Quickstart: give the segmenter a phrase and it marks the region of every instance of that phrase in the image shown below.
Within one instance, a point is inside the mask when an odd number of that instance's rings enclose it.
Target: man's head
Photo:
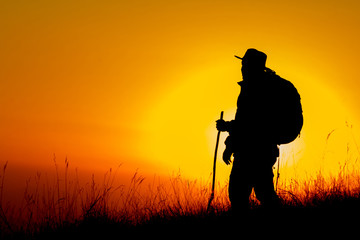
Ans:
[[[263,73],[264,73],[266,60],[268,56],[264,53],[252,48],[251,48],[246,51],[245,55],[241,58],[236,56],[238,58],[242,60],[242,73],[244,80],[251,78],[256,77]]]

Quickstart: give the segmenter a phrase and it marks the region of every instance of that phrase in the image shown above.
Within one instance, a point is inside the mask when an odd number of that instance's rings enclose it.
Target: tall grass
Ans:
[[[59,168],[56,158],[54,156],[54,163],[56,175],[55,179],[51,179],[39,173],[31,180],[27,181],[22,201],[19,207],[4,201],[4,184],[6,184],[6,171],[7,163],[4,164],[0,180],[0,226],[1,236],[33,236],[44,231],[53,231],[69,226],[76,226],[84,222],[95,220],[115,223],[119,226],[130,227],[142,225],[155,219],[165,221],[186,216],[196,216],[204,219],[210,216],[219,216],[228,212],[230,205],[227,195],[227,185],[217,185],[215,197],[211,211],[207,211],[207,202],[210,195],[210,182],[192,181],[186,180],[178,173],[165,181],[155,177],[151,180],[147,180],[135,171],[128,187],[118,182],[118,168],[105,173],[102,182],[96,182],[94,176],[85,184],[81,184],[76,169],[73,175],[69,175],[69,161],[65,159],[63,171]],[[325,177],[321,172],[301,182],[293,179],[280,179],[278,193],[285,207],[316,207],[333,206],[348,199],[360,199],[360,173],[355,167],[350,171],[346,166],[342,166],[337,176]],[[253,207],[257,207],[258,203],[253,193],[250,200]]]
[[[331,175],[327,177],[320,171],[315,175],[308,178],[300,182],[294,179],[290,179],[290,181],[285,181],[281,182],[278,192],[285,205],[291,206],[314,207],[318,207],[333,206],[337,203],[350,199],[360,199],[360,173],[358,169],[354,168],[348,171],[345,166],[341,166],[337,175]]]
[[[4,203],[3,198],[7,163],[4,165],[2,175],[0,175],[0,231],[2,236],[20,234],[26,236],[31,236],[42,231],[54,230],[70,225],[93,219],[105,219],[126,226],[135,226],[146,222],[153,218],[166,219],[188,215],[202,215],[206,214],[207,201],[210,194],[209,183],[201,183],[197,181],[189,181],[182,178],[181,174],[174,175],[167,181],[163,181],[154,177],[153,181],[147,181],[136,171],[131,179],[128,187],[118,182],[118,171],[121,166],[115,170],[111,169],[105,173],[102,182],[96,182],[93,174],[89,182],[80,185],[77,169],[74,176],[70,178],[69,169],[69,161],[65,159],[63,172],[61,171],[54,155],[55,179],[51,179],[38,173],[31,179],[27,180],[23,197],[20,206],[11,205],[11,202]],[[229,205],[226,194],[226,188],[219,185],[217,197],[213,200],[213,212],[226,211]]]

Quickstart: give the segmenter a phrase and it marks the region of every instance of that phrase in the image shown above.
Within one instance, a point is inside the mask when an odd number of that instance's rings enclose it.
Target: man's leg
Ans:
[[[280,200],[276,193],[274,189],[272,167],[269,167],[265,169],[259,169],[257,172],[257,177],[255,181],[255,185],[254,188],[257,199],[259,200],[264,207],[269,208],[274,208],[279,207],[280,203]]]
[[[231,202],[231,206],[232,210],[234,213],[245,212],[249,210],[249,198],[252,188],[251,182],[246,173],[246,171],[240,171],[240,168],[236,167],[236,165],[234,165],[230,176],[229,187],[229,197]]]

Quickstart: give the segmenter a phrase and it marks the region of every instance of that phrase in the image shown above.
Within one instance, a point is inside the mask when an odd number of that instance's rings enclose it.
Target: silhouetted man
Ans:
[[[273,177],[273,172],[272,168],[276,161],[279,154],[279,149],[275,139],[273,129],[271,126],[274,113],[273,111],[275,103],[271,93],[274,87],[269,80],[265,65],[267,57],[266,54],[255,49],[248,49],[242,59],[242,70],[243,81],[238,83],[241,87],[241,92],[238,98],[236,115],[234,120],[231,121],[217,120],[217,129],[220,131],[225,131],[229,132],[229,137],[225,140],[226,148],[223,155],[223,159],[226,164],[230,164],[230,160],[232,153],[234,157],[234,161],[229,184],[229,196],[232,208],[235,212],[248,209],[249,205],[249,197],[253,188],[257,198],[263,206],[267,207],[278,206],[279,199],[274,190]]]

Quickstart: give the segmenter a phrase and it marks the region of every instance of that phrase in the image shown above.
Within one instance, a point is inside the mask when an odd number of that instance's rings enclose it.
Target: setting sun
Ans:
[[[187,176],[193,178],[208,177],[211,167],[216,135],[215,122],[218,118],[221,110],[225,111],[225,119],[229,120],[234,119],[236,108],[236,100],[240,90],[238,84],[240,63],[229,56],[229,59],[234,61],[226,66],[214,66],[206,71],[194,73],[190,76],[180,76],[184,81],[179,85],[168,89],[161,99],[150,109],[144,119],[144,129],[149,129],[144,137],[142,144],[145,155],[154,161],[158,161],[160,165],[167,166],[171,169],[181,169],[186,170]],[[348,128],[347,124],[352,123],[355,119],[350,110],[345,106],[334,92],[311,76],[304,75],[300,77],[290,71],[287,74],[297,87],[301,95],[305,121],[301,136],[294,142],[281,147],[284,158],[280,165],[296,168],[300,172],[314,173],[320,169],[335,173],[346,158],[346,144],[353,144],[355,139],[351,139],[350,131],[356,131]],[[332,161],[328,159],[322,160],[326,150],[331,146],[331,153],[336,155]],[[228,166],[222,166],[220,162],[222,180],[227,179],[229,171]],[[328,134],[337,129],[330,142],[326,141]],[[222,141],[227,134],[223,133]],[[220,152],[225,148],[222,144]],[[282,76],[286,77],[282,73],[278,72]],[[306,79],[305,84],[302,78]]]

